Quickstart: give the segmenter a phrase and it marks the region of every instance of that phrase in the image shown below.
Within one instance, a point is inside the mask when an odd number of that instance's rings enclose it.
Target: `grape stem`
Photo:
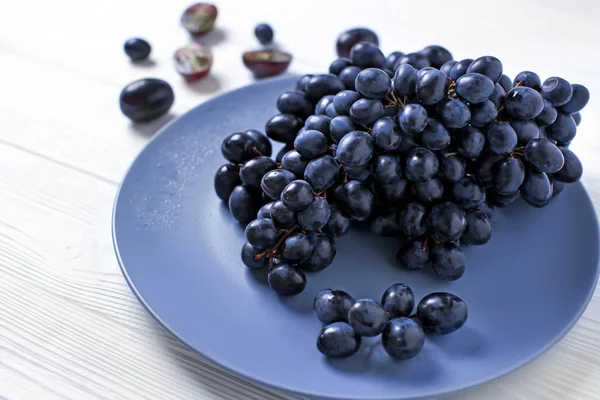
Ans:
[[[285,231],[278,241],[273,247],[258,254],[256,254],[253,258],[256,263],[261,260],[265,256],[269,257],[272,260],[275,254],[278,249],[283,243],[295,230],[299,228],[298,224],[294,226]]]

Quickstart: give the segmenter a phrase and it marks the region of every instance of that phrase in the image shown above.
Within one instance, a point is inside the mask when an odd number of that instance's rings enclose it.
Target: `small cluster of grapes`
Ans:
[[[216,190],[239,222],[246,224],[247,243],[242,247],[242,260],[250,269],[270,265],[269,283],[277,293],[291,295],[301,292],[307,283],[304,271],[319,271],[331,263],[335,254],[334,238],[347,234],[351,221],[370,224],[375,234],[398,237],[402,243],[396,258],[400,266],[412,270],[430,267],[442,280],[456,280],[465,273],[465,260],[461,245],[483,245],[491,239],[491,213],[494,206],[506,207],[520,196],[531,205],[541,208],[563,189],[564,184],[578,181],[582,174],[582,164],[569,147],[580,119],[579,111],[588,103],[589,93],[585,87],[553,76],[544,82],[534,72],[521,72],[512,82],[503,72],[502,62],[491,56],[454,61],[449,51],[439,46],[430,46],[417,53],[393,52],[386,58],[376,44],[362,41],[353,45],[348,58],[339,58],[332,63],[328,74],[306,75],[299,79],[295,90],[284,93],[276,100],[279,113],[268,121],[265,128],[267,137],[286,144],[273,162],[267,138],[258,132],[235,133],[224,140],[221,151],[230,164],[223,165],[215,177]]]
[[[414,294],[410,287],[400,282],[389,287],[384,293],[380,302],[370,299],[361,299],[357,301],[345,291],[326,289],[317,294],[313,303],[313,308],[319,320],[326,325],[320,332],[317,339],[317,348],[326,357],[347,357],[357,353],[361,344],[361,337],[372,337],[381,334],[381,341],[384,349],[393,358],[403,360],[415,357],[423,348],[425,341],[425,334],[442,335],[452,333],[464,325],[468,316],[468,310],[465,302],[453,294],[440,292],[428,294],[418,303],[416,314],[411,315],[415,304]]]

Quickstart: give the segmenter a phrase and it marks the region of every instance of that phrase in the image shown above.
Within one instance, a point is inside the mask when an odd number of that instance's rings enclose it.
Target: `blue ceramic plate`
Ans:
[[[497,210],[493,217],[493,238],[486,246],[467,248],[467,272],[458,282],[442,282],[427,273],[401,271],[394,263],[397,241],[355,231],[337,241],[337,255],[332,265],[320,273],[309,274],[306,291],[293,298],[279,298],[266,284],[265,271],[251,272],[240,262],[240,250],[245,234],[213,192],[213,173],[225,162],[220,153],[220,143],[227,134],[252,128],[262,130],[267,119],[276,113],[275,102],[279,94],[294,87],[295,79],[285,78],[254,84],[226,94],[198,106],[169,125],[139,155],[125,177],[116,200],[113,223],[115,249],[124,274],[138,299],[161,324],[192,348],[234,374],[277,389],[311,397],[341,399],[406,399],[440,395],[467,388],[494,379],[535,359],[567,333],[583,312],[595,288],[598,271],[598,226],[593,206],[581,184],[570,185],[544,209],[535,209],[521,202],[507,209]],[[409,283],[419,299],[432,291],[450,291],[462,297],[469,306],[469,318],[465,326],[453,335],[428,340],[422,353],[413,360],[398,363],[390,359],[375,338],[365,341],[358,354],[345,360],[327,360],[316,349],[315,340],[321,326],[311,310],[313,296],[323,288],[342,288],[357,298],[366,297],[378,299],[387,287],[396,282]]]

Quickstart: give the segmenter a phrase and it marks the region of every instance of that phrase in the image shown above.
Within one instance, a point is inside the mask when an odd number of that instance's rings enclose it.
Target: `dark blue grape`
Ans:
[[[446,99],[437,104],[437,117],[439,120],[445,127],[454,129],[461,128],[467,125],[471,119],[471,112],[466,104],[462,101],[458,99]],[[496,110],[492,103],[490,102],[495,113]]]
[[[280,149],[276,156],[276,162],[281,163],[282,160],[284,155],[290,151],[293,150],[293,145],[286,145]]]
[[[455,204],[450,202],[445,202],[434,206],[428,216],[427,225],[430,234],[433,238],[442,242],[448,242],[457,240],[465,230],[466,226],[466,216],[464,211]]]
[[[404,156],[407,156],[409,152],[418,147],[420,147],[420,145],[417,141],[417,136],[409,135],[403,135],[402,140],[399,147],[395,150],[394,149],[394,153],[400,154]]]
[[[145,40],[140,38],[133,38],[126,41],[124,45],[124,50],[128,57],[133,61],[139,61],[143,60],[147,58],[151,52],[151,47],[149,43]]]
[[[422,205],[418,203],[410,203],[398,213],[398,222],[404,235],[411,237],[419,237],[426,233],[427,229],[427,209]]]
[[[416,93],[418,98],[421,103],[425,105],[433,105],[438,103],[447,96],[448,82],[447,76],[439,70],[428,70],[417,78]]]
[[[424,347],[425,339],[425,335],[419,323],[410,318],[404,317],[391,319],[382,332],[382,345],[385,351],[393,358],[399,360],[407,360],[413,358],[419,354]]]
[[[582,176],[583,172],[583,168],[581,162],[577,156],[572,151],[565,147],[561,147],[560,150],[564,157],[564,164],[562,168],[557,172],[553,176],[554,180],[556,181],[568,183],[573,183],[579,180]]]
[[[343,169],[345,174],[348,178],[350,180],[366,181],[371,175],[371,172],[369,164],[364,165],[359,167],[344,167]]]
[[[506,92],[510,91],[513,87],[513,85],[509,77],[508,76],[503,74],[500,78],[500,79],[497,83],[497,85],[500,85],[503,89]]]
[[[242,182],[251,187],[261,187],[261,181],[266,173],[276,168],[276,164],[271,158],[263,156],[259,156],[244,163],[240,169],[239,175]]]
[[[304,126],[304,130],[316,130],[324,134],[329,141],[330,135],[330,131],[329,129],[332,118],[325,115],[313,115],[307,118]]]
[[[334,95],[329,94],[331,95],[326,95],[321,98],[317,103],[315,109],[315,114],[321,116],[326,116],[326,110],[329,105],[332,104],[333,98],[334,100]]]
[[[561,106],[561,111],[571,114],[578,112],[584,108],[587,104],[590,98],[590,94],[588,90],[585,86],[578,84],[572,84],[572,95],[569,101],[565,104]]]
[[[484,56],[476,59],[471,63],[467,70],[467,73],[478,73],[486,76],[493,81],[494,84],[499,82],[503,72],[503,67],[501,62],[496,57],[490,56]]]
[[[335,95],[333,102],[333,106],[338,114],[343,115],[349,115],[350,109],[353,103],[357,101],[360,97],[357,92],[350,90],[344,90]]]
[[[371,136],[367,132],[361,131],[352,131],[345,135],[339,142],[336,154],[339,162],[346,166],[355,167],[364,165],[373,157],[373,144]]]
[[[388,321],[388,317],[385,311],[381,305],[375,301],[370,299],[359,299],[350,309],[348,316],[349,323],[356,332],[361,336],[371,337],[379,334],[384,328]]]
[[[500,108],[504,103],[504,97],[506,96],[506,92],[503,87],[498,84],[496,84],[494,88],[494,90],[489,98],[489,101],[491,101],[497,109],[501,109]]]
[[[458,154],[452,153],[447,153],[439,157],[439,169],[438,174],[439,178],[447,182],[457,182],[463,178],[466,172],[466,164],[465,159]]]
[[[385,69],[386,69],[394,71],[396,63],[400,58],[404,56],[404,53],[399,51],[394,51],[387,56],[385,64]]]
[[[302,179],[304,176],[304,172],[309,161],[309,160],[303,157],[295,150],[291,150],[286,153],[282,158],[282,168],[291,172],[298,178]],[[278,196],[273,197],[278,199]]]
[[[397,68],[401,65],[406,64],[410,65],[416,69],[422,69],[431,66],[428,58],[425,54],[419,53],[410,53],[406,54],[397,61],[395,67]]]
[[[399,179],[389,184],[376,184],[375,189],[378,195],[380,200],[389,205],[395,205],[404,199],[406,192],[407,185],[407,181],[403,179]]]
[[[562,106],[568,103],[571,98],[573,93],[573,89],[570,83],[564,79],[559,77],[552,77],[545,80],[543,84],[540,92],[543,98],[549,101],[556,107]]]
[[[414,94],[416,89],[417,77],[417,70],[409,64],[403,64],[398,66],[396,70],[392,81],[392,85],[394,93],[398,96],[410,96]]]
[[[286,229],[290,228],[296,224],[296,213],[288,208],[280,201],[275,201],[271,207],[270,214],[271,219],[277,228],[282,229]]]
[[[466,213],[467,226],[460,239],[461,244],[472,245],[482,245],[486,243],[491,239],[492,231],[491,223],[489,217],[483,212],[479,210],[475,210]]]
[[[325,114],[330,118],[334,118],[338,116],[339,115],[335,109],[333,103],[331,103],[326,107],[326,111]]]
[[[259,258],[261,259],[257,261],[253,258],[264,251],[261,249],[255,248],[250,244],[246,242],[242,247],[241,252],[241,257],[242,261],[247,268],[254,269],[258,269],[266,267],[269,258],[265,257]]]
[[[378,45],[378,38],[376,34],[371,30],[366,28],[354,28],[343,32],[338,37],[336,43],[336,50],[339,57],[349,57],[352,47],[356,44],[360,42],[369,42]]]
[[[281,202],[288,208],[295,211],[299,211],[304,209],[310,205],[313,201],[314,196],[313,193],[313,189],[308,182],[301,180],[294,180],[285,187],[281,193]]]
[[[280,114],[273,117],[266,123],[265,130],[268,137],[275,141],[281,142],[292,145],[297,134],[303,125],[303,120],[291,114]]]
[[[333,185],[339,174],[339,166],[333,157],[326,155],[310,161],[306,166],[304,173],[304,178],[312,187],[316,191],[322,191],[327,189]]]
[[[378,68],[384,68],[386,59],[384,55],[376,44],[366,42],[359,42],[353,46],[350,52],[350,58],[354,64],[362,69],[371,67]]]
[[[297,81],[296,85],[296,89],[304,92],[306,91],[306,87],[308,83],[308,81],[315,75],[309,74],[305,74]]]
[[[297,152],[307,159],[313,159],[323,155],[328,151],[328,141],[324,134],[315,130],[306,130],[300,133],[299,133],[294,142],[294,146]]]
[[[521,194],[519,190],[511,193],[505,194],[501,194],[494,190],[489,190],[488,193],[487,200],[493,205],[499,207],[506,207],[511,204],[519,198]]]
[[[494,82],[486,76],[478,73],[467,73],[456,80],[456,92],[461,98],[470,103],[475,104],[481,103],[490,98],[495,88]]]
[[[443,196],[444,191],[443,186],[440,180],[436,178],[432,178],[428,182],[416,183],[412,185],[412,191],[414,196],[417,200],[423,204],[430,204],[435,203],[441,200]]]
[[[339,77],[346,89],[355,90],[355,81],[357,77],[361,70],[359,67],[354,66],[350,66],[345,68],[340,72]]]
[[[386,151],[394,150],[400,146],[402,139],[402,132],[400,126],[393,118],[387,117],[383,117],[376,121],[371,130],[371,135],[375,146],[380,149]]]
[[[289,296],[296,295],[302,292],[306,286],[306,277],[303,271],[298,268],[284,263],[279,264],[269,271],[268,276],[268,282],[270,287],[278,294],[284,296]]]
[[[270,141],[267,136],[260,132],[256,130],[251,129],[246,131],[245,130],[245,134],[249,136],[253,139],[255,147],[261,154],[261,155],[269,157],[272,153],[272,146]]]
[[[333,74],[320,74],[312,77],[308,82],[306,86],[306,92],[309,98],[313,101],[317,101],[327,95],[334,95],[346,88],[339,77]]]
[[[420,137],[420,141],[422,145],[430,150],[435,151],[441,150],[445,148],[450,144],[451,140],[450,135],[443,125],[433,118],[429,118],[425,129],[421,132]]]
[[[472,175],[466,175],[459,181],[454,184],[452,188],[452,192],[456,202],[466,209],[473,209],[479,207],[485,200],[486,194],[485,187]]]
[[[574,120],[571,115],[562,112],[558,112],[555,122],[547,127],[546,128],[546,132],[549,139],[553,139],[559,143],[569,143],[575,137],[577,128]]]
[[[297,219],[300,226],[302,228],[309,231],[316,231],[321,229],[325,226],[329,219],[331,212],[329,204],[323,197],[314,197],[313,202],[305,208],[297,213]]]
[[[470,110],[470,123],[472,126],[481,128],[486,126],[493,122],[497,118],[498,114],[497,109],[494,103],[489,100],[487,100],[482,103],[471,105]]]
[[[381,299],[381,303],[385,311],[389,314],[390,318],[407,317],[411,314],[415,304],[415,299],[414,294],[410,287],[402,283],[397,283],[390,286],[384,293]]]
[[[313,114],[314,106],[304,93],[300,91],[289,91],[291,92],[286,92],[280,95],[277,100],[277,107],[280,112],[284,114],[290,114],[295,115],[301,118],[306,118]]]
[[[403,268],[409,270],[420,270],[427,266],[429,262],[429,250],[422,241],[406,242],[401,246],[396,255],[396,262]]]
[[[425,333],[431,334],[442,335],[448,334],[454,332],[464,325],[468,317],[468,310],[464,301],[453,294],[441,292],[429,294],[422,299],[417,306],[417,317]]]
[[[530,141],[539,137],[539,127],[533,121],[529,120],[520,120],[516,119],[510,122],[511,125],[517,135],[518,141],[518,145],[526,145]]]
[[[488,126],[485,133],[487,146],[489,151],[495,154],[504,155],[512,152],[517,144],[518,138],[515,131],[509,123],[505,121],[497,121]]]
[[[554,123],[557,117],[557,111],[555,107],[548,101],[544,99],[544,106],[542,110],[535,119],[536,124],[541,127],[545,127]]]
[[[250,188],[243,185],[238,185],[233,190],[229,198],[229,209],[233,217],[240,223],[245,224],[253,220],[255,217],[260,207],[259,196]]]
[[[506,195],[517,191],[523,182],[525,175],[525,169],[522,162],[519,159],[511,157],[507,157],[506,159],[498,161],[494,166],[493,170],[494,172],[494,187],[498,193]]]
[[[376,68],[366,68],[359,73],[356,79],[355,85],[358,93],[367,98],[380,99],[386,96],[390,91],[391,85],[391,81],[388,75],[383,70]]]
[[[271,43],[273,39],[274,35],[273,29],[267,24],[263,23],[256,25],[254,32],[256,37],[261,44],[264,45]]]
[[[271,219],[255,219],[246,226],[245,233],[248,244],[249,242],[254,248],[265,249],[270,248],[276,244],[279,238],[279,231],[275,226]]]
[[[431,45],[426,47],[420,52],[427,57],[431,66],[437,69],[441,69],[442,66],[447,62],[452,60],[453,58],[452,54],[445,48],[441,46],[437,45]]]
[[[448,76],[450,76],[451,71],[453,67],[457,64],[457,61],[455,60],[450,60],[446,62],[440,67],[440,71],[447,75]]]
[[[214,185],[215,191],[218,197],[224,202],[228,202],[230,196],[235,187],[241,183],[239,176],[239,166],[232,164],[225,164],[220,167],[217,171],[214,178]]]
[[[232,163],[240,164],[257,156],[252,151],[252,149],[255,144],[253,139],[248,135],[244,133],[234,133],[224,139],[221,145],[222,156]]]
[[[383,116],[384,112],[383,105],[380,100],[362,98],[353,103],[350,109],[350,116],[353,121],[361,125],[366,126],[370,126],[381,117]]]
[[[298,264],[304,262],[311,256],[313,249],[313,245],[310,239],[307,235],[300,233],[295,233],[285,239],[283,247],[283,255],[285,262],[292,264]]]
[[[435,154],[429,150],[421,147],[422,148],[415,148],[408,153],[406,161],[405,174],[408,179],[413,182],[424,182],[432,178],[437,173],[439,166],[439,162]]]
[[[564,189],[566,185],[565,183],[555,180],[551,180],[553,194],[552,195],[553,198],[559,195]]]
[[[535,169],[540,172],[553,173],[558,172],[563,166],[565,161],[562,153],[558,147],[551,142],[545,139],[534,139],[525,146],[524,159]]]
[[[257,219],[262,219],[264,218],[271,219],[271,209],[274,204],[274,202],[269,202],[261,207],[258,212],[257,215]]]
[[[544,102],[542,97],[538,92],[531,88],[522,86],[519,86],[509,91],[505,97],[505,108],[508,114],[514,118],[529,120],[533,119],[541,113],[544,107]]]
[[[264,193],[270,197],[274,199],[279,199],[281,193],[286,186],[296,178],[293,173],[287,170],[283,169],[274,169],[274,170],[267,172],[262,178],[260,185]]]
[[[331,214],[329,220],[324,228],[324,232],[333,237],[340,237],[345,235],[348,231],[352,222],[348,218],[344,216],[341,210],[333,203],[331,206]]]
[[[512,85],[513,87],[518,85],[528,87],[533,89],[539,92],[542,85],[540,77],[536,73],[529,71],[523,71],[518,74],[515,78]],[[509,91],[510,89],[506,90]]]
[[[351,180],[343,186],[343,197],[341,205],[346,215],[353,220],[362,221],[368,220],[373,214],[375,210],[375,197],[372,191],[361,182],[356,180]]]
[[[355,299],[345,291],[339,290],[326,289],[318,292],[313,301],[313,309],[319,320],[324,324],[330,324],[336,322],[348,322],[348,313],[350,309],[355,303]]]
[[[341,57],[332,62],[329,67],[329,73],[337,75],[345,68],[353,65],[351,60],[349,58]]]
[[[485,137],[481,131],[474,127],[470,126],[467,126],[456,132],[457,152],[467,159],[474,160],[478,158],[485,146]]]
[[[375,217],[371,223],[371,229],[373,233],[379,236],[390,237],[394,237],[399,235],[400,231],[400,227],[397,220],[397,211],[393,209],[391,210],[386,210],[381,213],[376,217]]]
[[[467,73],[467,70],[472,63],[474,59],[464,59],[459,61],[453,66],[453,67],[450,72],[449,77],[454,80],[456,80]]]
[[[347,116],[344,115],[333,118],[330,123],[329,130],[332,139],[335,143],[339,143],[339,142],[347,133],[358,129],[358,126]]]
[[[546,173],[535,171],[529,168],[526,168],[525,178],[520,190],[522,197],[530,204],[536,207],[542,207],[547,204],[552,196],[552,186]]]
[[[430,255],[430,264],[434,273],[441,279],[448,281],[453,281],[462,277],[465,271],[465,259],[464,254],[460,247],[453,242],[439,244],[432,249]]]
[[[505,156],[486,152],[487,153],[482,153],[474,167],[475,176],[488,188],[493,186],[494,178],[494,167],[495,163],[505,158]]]
[[[388,184],[402,177],[402,161],[399,155],[386,154],[382,154],[374,157],[372,164],[372,174],[374,179],[378,182],[384,184]]]
[[[401,111],[398,115],[398,122],[402,131],[410,135],[416,135],[423,132],[428,122],[428,114],[424,107],[418,104],[408,104],[403,107]]]
[[[571,116],[575,122],[576,126],[578,126],[581,122],[581,114],[578,112],[571,114]]]
[[[332,237],[325,233],[320,233],[312,232],[309,236],[313,245],[313,251],[310,257],[306,261],[299,265],[300,268],[305,271],[314,272],[322,270],[329,266],[335,257],[336,251],[335,243]]]
[[[348,357],[354,354],[359,350],[361,343],[361,336],[357,334],[351,326],[344,322],[335,322],[325,327],[321,330],[317,339],[317,347],[320,352],[327,357],[334,358],[343,358]]]

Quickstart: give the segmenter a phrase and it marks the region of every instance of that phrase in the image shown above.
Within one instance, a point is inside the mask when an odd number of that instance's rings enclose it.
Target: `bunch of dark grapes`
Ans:
[[[581,118],[579,112],[589,100],[589,92],[585,87],[554,76],[542,82],[539,76],[529,71],[520,72],[513,81],[505,75],[501,61],[491,56],[455,61],[449,51],[439,46],[430,46],[419,52],[405,54],[396,50],[386,58],[377,45],[370,42],[360,42],[352,45],[348,58],[339,58],[332,63],[327,74],[302,76],[294,90],[281,94],[277,100],[278,114],[265,123],[267,137],[286,145],[272,161],[271,146],[266,136],[253,130],[228,136],[222,144],[222,153],[230,163],[222,166],[215,177],[215,189],[222,200],[228,202],[231,213],[240,223],[247,224],[242,260],[250,268],[270,267],[269,283],[278,294],[287,295],[299,294],[306,285],[305,272],[319,271],[330,265],[335,255],[335,238],[346,234],[352,221],[369,224],[376,235],[399,237],[401,245],[396,258],[401,267],[412,271],[429,267],[442,280],[457,280],[465,272],[465,258],[462,246],[486,244],[492,236],[491,215],[494,207],[505,207],[520,197],[535,207],[543,207],[569,183],[578,181],[582,174],[582,164],[569,147]]]
[[[313,308],[318,318],[325,326],[320,332],[317,339],[317,348],[323,355],[333,358],[339,358],[351,356],[359,350],[363,337],[373,337],[381,334],[381,343],[386,352],[395,359],[404,360],[417,356],[424,347],[425,335],[445,335],[456,331],[464,325],[468,317],[468,310],[465,302],[453,294],[442,292],[432,293],[426,296],[418,303],[416,313],[411,315],[415,305],[415,296],[410,287],[402,283],[397,283],[387,288],[379,302],[371,299],[355,299],[345,291],[326,289],[316,295],[313,302]]]

